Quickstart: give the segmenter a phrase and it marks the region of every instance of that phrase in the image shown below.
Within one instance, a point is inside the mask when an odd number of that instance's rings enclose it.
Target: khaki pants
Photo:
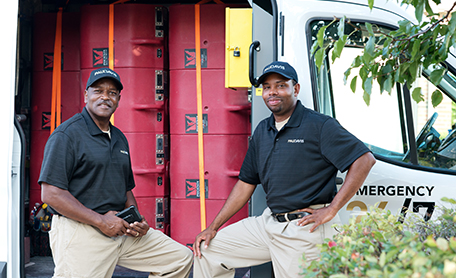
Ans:
[[[210,243],[207,249],[204,248],[204,241],[201,247],[202,259],[195,257],[194,264],[194,278],[233,278],[235,273],[235,268],[247,267],[272,261],[275,277],[279,278],[292,277],[300,277],[303,254],[309,260],[314,260],[319,257],[320,251],[316,245],[322,243],[325,238],[330,238],[338,232],[330,226],[340,222],[338,214],[332,221],[318,227],[313,233],[308,232],[314,223],[302,227],[296,225],[298,220],[280,223],[272,217],[270,209],[266,208],[262,215],[257,217],[249,217],[220,230]]]
[[[128,236],[108,237],[92,226],[75,221],[65,217],[54,215],[52,222],[52,228],[50,232],[50,243],[55,264],[54,277],[85,277],[89,278],[106,277],[112,277],[116,264],[125,267],[138,271],[149,272],[149,277],[188,277],[190,271],[193,256],[191,250],[176,242],[159,231],[150,228],[145,236],[136,238]]]

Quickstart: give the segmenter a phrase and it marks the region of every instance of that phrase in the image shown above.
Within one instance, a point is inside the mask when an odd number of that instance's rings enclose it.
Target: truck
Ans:
[[[271,114],[262,101],[262,89],[256,81],[264,66],[275,60],[285,61],[296,67],[301,85],[300,100],[307,107],[335,118],[348,130],[365,143],[376,157],[377,162],[361,188],[339,213],[344,224],[352,217],[362,217],[372,205],[395,212],[420,214],[426,220],[432,219],[440,206],[446,206],[441,197],[455,198],[452,187],[456,180],[456,76],[456,58],[453,51],[442,66],[448,70],[438,88],[428,80],[432,69],[424,69],[421,78],[413,85],[422,87],[424,101],[417,103],[412,100],[410,92],[404,84],[396,84],[391,93],[380,94],[379,88],[374,86],[369,107],[363,102],[361,86],[353,93],[343,80],[344,73],[368,37],[365,21],[387,30],[398,28],[398,20],[413,20],[412,13],[392,2],[375,1],[372,11],[365,0],[259,0],[201,1],[155,0],[121,1],[87,0],[17,0],[4,2],[1,11],[4,61],[0,77],[5,90],[0,112],[5,146],[2,151],[0,196],[1,220],[7,225],[0,232],[0,277],[27,277],[25,266],[30,256],[49,255],[47,230],[52,228],[47,220],[37,218],[35,213],[45,209],[40,199],[40,187],[36,184],[46,138],[58,124],[83,108],[82,96],[89,71],[100,66],[112,67],[120,73],[125,87],[119,109],[114,115],[113,123],[123,130],[129,140],[139,208],[153,228],[162,230],[181,243],[190,246],[199,230],[214,218],[235,182],[248,145],[248,138],[260,121]],[[356,25],[355,38],[345,45],[342,57],[333,62],[328,58],[319,70],[315,65],[311,50],[319,29],[333,20],[344,16],[351,20],[346,29]],[[261,213],[266,205],[262,187],[258,186],[248,205],[235,216],[232,221]],[[270,264],[250,268],[250,277],[271,277]],[[444,95],[442,103],[434,109],[430,95],[437,89]],[[345,173],[338,173],[338,187],[343,186]],[[338,29],[328,28],[325,35],[330,36]]]

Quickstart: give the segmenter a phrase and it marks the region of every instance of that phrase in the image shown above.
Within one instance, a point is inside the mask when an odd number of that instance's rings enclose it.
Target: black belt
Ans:
[[[274,214],[273,212],[272,216],[279,222],[288,222],[297,219],[299,219],[311,214],[311,213],[303,211],[301,212],[294,212],[284,213]]]

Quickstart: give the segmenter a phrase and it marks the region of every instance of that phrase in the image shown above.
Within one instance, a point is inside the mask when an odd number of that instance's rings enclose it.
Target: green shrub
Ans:
[[[349,223],[341,227],[341,233],[335,236],[332,240],[328,239],[320,246],[322,251],[320,259],[316,261],[307,262],[303,256],[304,264],[303,277],[328,277],[332,278],[353,277],[378,277],[391,278],[398,277],[427,278],[456,277],[456,217],[454,208],[439,208],[439,215],[435,220],[425,221],[411,214],[404,223],[400,223],[401,216],[376,208],[371,208],[367,215],[361,218],[360,222],[356,224],[356,219],[352,218]],[[446,201],[456,205],[456,200],[446,199]]]

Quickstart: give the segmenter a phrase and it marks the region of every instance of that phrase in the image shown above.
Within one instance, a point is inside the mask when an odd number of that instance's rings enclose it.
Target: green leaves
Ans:
[[[335,19],[327,25],[320,28],[314,37],[315,41],[311,50],[314,55],[316,65],[320,70],[330,50],[332,50],[331,59],[332,63],[343,55],[343,49],[349,45],[359,47],[361,42],[365,42],[362,54],[356,57],[352,63],[349,69],[360,68],[359,75],[362,81],[357,78],[349,78],[352,71],[346,71],[344,75],[344,85],[350,80],[350,89],[354,91],[358,82],[364,91],[363,96],[364,100],[369,103],[372,90],[372,81],[376,80],[380,87],[380,93],[386,91],[390,94],[396,83],[406,84],[410,88],[415,81],[421,77],[421,69],[436,68],[430,75],[429,79],[434,85],[438,86],[446,72],[445,68],[438,68],[448,56],[451,47],[456,47],[456,11],[450,11],[441,15],[435,14],[429,3],[430,0],[400,0],[400,4],[413,6],[417,24],[405,19],[398,22],[398,28],[394,30],[389,30],[383,27],[369,23],[355,25],[345,18]],[[440,103],[442,96],[440,92],[433,92],[433,105]],[[422,92],[415,91],[412,98],[418,102],[423,101]],[[374,0],[368,0],[368,5],[371,10],[374,4]],[[441,2],[439,0],[431,0],[435,3]]]
[[[320,70],[323,64],[326,57],[326,49],[332,44],[329,44],[325,46],[325,33],[328,27],[333,24],[336,20],[333,20],[331,23],[325,26],[321,27],[318,31],[316,38],[316,40],[313,44],[311,50],[311,54],[313,54],[315,63],[318,69]],[[343,50],[340,50],[339,54],[340,56],[340,52]]]
[[[366,21],[365,25],[368,31],[370,36],[372,37],[374,36],[373,27],[372,29],[372,24],[371,24],[367,22]]]
[[[446,197],[444,197],[443,196],[442,201],[447,202],[453,205],[456,205],[456,201],[455,199],[451,199]]]
[[[334,45],[334,47],[332,57],[332,62],[334,62],[336,58],[339,58],[344,47],[346,43],[346,41],[348,37],[347,35],[343,35],[339,40],[338,39]]]
[[[371,11],[373,9],[374,1],[375,0],[368,0],[368,4]]]
[[[412,98],[415,102],[420,103],[418,102],[424,101],[424,98],[421,92],[421,87],[418,87],[414,89],[412,93]]]
[[[324,26],[320,28],[317,35],[317,39],[318,45],[322,48],[323,48],[324,40],[324,36],[326,29],[329,26]]]
[[[345,16],[341,18],[339,22],[338,29],[337,27],[338,32],[337,33],[339,38],[343,37],[345,33],[345,22],[346,18]]]
[[[369,63],[375,55],[374,50],[375,52],[375,37],[371,36],[367,42],[365,47],[364,50],[364,57],[369,56],[363,60],[367,63]]]
[[[319,48],[315,53],[315,62],[319,70],[320,70],[321,67],[323,63],[325,56],[326,58],[325,49],[323,48]]]
[[[354,94],[356,90],[357,76],[355,76],[350,83],[350,89],[351,89]]]
[[[439,69],[437,69],[431,72],[430,76],[430,80],[435,86],[439,85],[444,75],[445,71],[444,67]]]
[[[363,85],[364,93],[363,98],[366,104],[369,105],[370,103],[370,97],[372,90],[373,77],[371,76],[369,77],[367,77],[363,83]]]
[[[446,251],[450,248],[449,247],[448,241],[442,238],[438,238],[436,241],[437,246],[440,250],[445,251]]]
[[[435,90],[432,94],[431,98],[432,104],[434,108],[438,106],[442,101],[443,100],[443,96],[441,92],[439,90]]]
[[[414,1],[416,2],[415,9],[415,16],[418,21],[418,22],[422,22],[423,13],[425,6],[425,2],[427,2],[428,1],[419,0],[418,1]]]
[[[390,73],[386,79],[383,84],[382,89],[388,92],[388,93],[392,93],[391,92],[393,85],[393,77]]]
[[[343,78],[344,82],[344,85],[346,85],[348,78],[349,74],[350,76],[351,71],[351,67],[347,69],[344,73],[344,80]]]

